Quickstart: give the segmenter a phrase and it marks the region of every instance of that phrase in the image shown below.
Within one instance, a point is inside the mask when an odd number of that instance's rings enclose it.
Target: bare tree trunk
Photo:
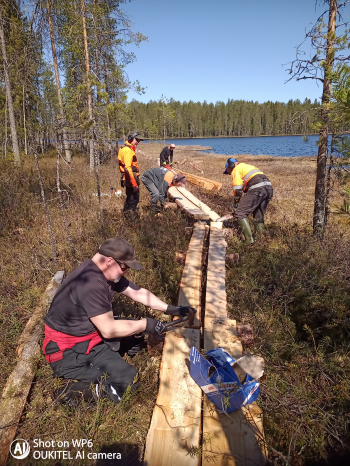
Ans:
[[[99,213],[101,230],[102,232],[103,230],[104,225],[103,210],[100,184],[99,175],[99,164],[95,161],[94,171],[96,179],[97,189],[98,198],[99,202]],[[95,157],[98,157],[97,148],[95,148]]]
[[[331,172],[333,168],[334,164],[334,144],[335,136],[336,135],[332,134],[331,148],[330,153],[330,159],[329,166],[327,172],[326,185],[325,206],[325,215],[324,228],[326,228],[330,211],[329,203],[330,201],[331,179]]]
[[[331,90],[331,83],[328,77],[328,72],[333,69],[334,57],[333,51],[335,34],[337,7],[337,0],[330,0],[328,31],[326,55],[323,88],[322,100],[321,117],[323,125],[320,131],[319,140],[319,145],[317,161],[317,170],[315,192],[315,199],[313,221],[313,231],[315,236],[322,236],[325,228],[325,186],[326,170],[328,147],[328,117],[329,111],[326,107],[330,100]]]
[[[3,65],[5,82],[8,108],[11,132],[13,152],[14,154],[14,161],[16,165],[20,165],[20,154],[19,149],[17,132],[14,111],[12,96],[11,91],[11,87],[9,75],[5,39],[4,35],[3,22],[1,12],[1,7],[0,9],[0,39],[2,51],[3,59]]]
[[[24,133],[24,138],[25,154],[27,157],[28,153],[27,143],[26,128],[26,124],[25,107],[25,99],[24,84],[23,87],[23,115]]]
[[[60,185],[60,174],[59,170],[60,162],[60,157],[62,157],[62,150],[61,143],[60,145],[57,139],[57,160],[56,181],[57,189],[59,196],[59,201],[62,217],[63,223],[67,238],[68,243],[71,249],[71,250],[75,252],[76,250],[73,244],[72,238],[70,234],[68,226],[65,212],[65,208],[63,200],[62,191]]]
[[[65,155],[67,162],[71,163],[71,153],[69,149],[67,138],[67,134],[65,126],[66,121],[65,118],[62,98],[60,81],[58,69],[57,58],[54,39],[53,28],[51,14],[51,9],[50,5],[49,0],[46,0],[47,9],[48,13],[48,19],[50,32],[52,52],[55,74],[56,82],[60,113],[61,119],[63,140],[63,144],[65,152]]]
[[[35,149],[34,154],[39,180],[41,192],[41,197],[43,202],[45,213],[48,228],[51,245],[52,251],[53,260],[56,261],[57,256],[54,238],[53,236],[50,218],[47,206],[45,195],[43,182],[41,173],[38,161],[38,157],[37,152]]]
[[[107,123],[107,134],[109,153],[109,157],[113,156],[112,155],[112,149],[111,132],[111,128],[109,114],[108,108],[109,100],[109,91],[107,83],[107,74],[105,60],[103,64],[104,68],[104,79],[106,87],[106,92],[108,96],[107,99],[106,111]]]
[[[89,118],[91,123],[90,132],[91,136],[90,137],[90,170],[94,169],[95,162],[94,145],[95,147],[92,128],[93,122],[92,96],[91,94],[90,71],[90,67],[88,46],[86,26],[85,0],[81,0],[82,16],[83,26],[84,44],[85,54],[86,76],[87,91],[88,103],[88,108]]]
[[[4,150],[4,157],[6,160],[7,154],[7,94],[6,92],[5,105],[5,133]]]

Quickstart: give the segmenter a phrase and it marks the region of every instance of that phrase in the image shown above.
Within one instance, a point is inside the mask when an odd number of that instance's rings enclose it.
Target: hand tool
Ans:
[[[160,336],[149,335],[147,345],[149,355],[152,356],[156,353],[161,353],[163,349],[164,341],[166,332],[174,330],[177,328],[181,328],[181,326],[176,326],[183,323],[188,322],[189,327],[192,327],[194,323],[194,318],[196,311],[194,308],[189,308],[191,309],[188,315],[184,316],[172,321],[165,324],[166,328],[164,332]]]

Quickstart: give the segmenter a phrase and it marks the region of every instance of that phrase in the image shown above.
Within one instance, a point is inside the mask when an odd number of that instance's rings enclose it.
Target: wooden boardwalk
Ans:
[[[189,357],[191,345],[200,350],[200,329],[181,328],[167,334],[164,347],[160,372],[160,388],[147,438],[144,462],[144,466],[197,466],[201,464],[205,466],[261,466],[265,464],[267,455],[262,422],[262,413],[256,402],[229,414],[221,413],[209,400],[189,375]],[[212,222],[210,228],[205,305],[205,314],[200,316],[203,327],[203,347],[207,351],[220,346],[236,359],[242,357],[242,346],[237,334],[236,321],[228,319],[227,314],[225,279],[226,270],[225,266],[226,244],[221,223]],[[187,254],[183,280],[180,289],[179,304],[190,304],[196,307],[195,303],[200,303],[201,250],[203,246],[205,225],[198,224],[195,228]]]

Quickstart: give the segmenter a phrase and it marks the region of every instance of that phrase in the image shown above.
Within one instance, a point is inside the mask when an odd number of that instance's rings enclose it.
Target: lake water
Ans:
[[[206,151],[210,153],[229,155],[242,154],[281,156],[286,157],[313,156],[317,156],[318,150],[316,143],[318,140],[318,135],[308,136],[308,142],[304,142],[301,136],[287,136],[265,137],[219,138],[204,138],[172,139],[166,139],[166,145],[173,143],[178,146],[185,145],[194,145],[209,146],[213,148],[213,151]]]

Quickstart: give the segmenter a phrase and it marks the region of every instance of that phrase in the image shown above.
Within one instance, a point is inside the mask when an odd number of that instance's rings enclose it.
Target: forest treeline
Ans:
[[[158,101],[151,101],[147,104],[132,100],[131,105],[132,120],[136,128],[149,138],[159,137],[191,137],[246,136],[293,134],[305,134],[315,132],[314,127],[319,118],[320,103],[316,100],[312,103],[310,99],[305,99],[303,103],[299,100],[290,100],[286,103],[269,101],[264,103],[249,101],[228,99],[227,103],[221,102],[212,103],[202,102],[181,102],[162,98]]]
[[[139,83],[130,81],[124,69],[136,57],[127,51],[126,44],[138,44],[147,38],[141,34],[131,30],[130,21],[121,7],[125,0],[36,0],[32,1],[0,0],[0,133],[1,143],[0,148],[4,158],[11,156],[19,163],[21,149],[27,154],[36,151],[44,152],[49,140],[58,138],[62,141],[67,161],[71,158],[66,142],[70,139],[86,142],[82,147],[89,147],[91,168],[99,161],[96,155],[99,142],[106,140],[110,142],[132,126],[126,92],[129,88],[142,93]]]
[[[286,103],[276,102],[257,103],[240,100],[213,103],[201,102],[181,102],[161,96],[159,100],[142,103],[135,100],[128,102],[127,97],[128,90],[133,89],[142,94],[143,90],[138,82],[131,82],[125,72],[125,67],[136,58],[127,51],[127,43],[139,44],[146,37],[131,30],[128,18],[121,8],[123,1],[115,0],[37,0],[33,2],[10,0],[0,0],[0,34],[1,38],[0,73],[0,149],[3,158],[12,157],[19,161],[21,151],[28,155],[35,150],[43,155],[51,140],[60,140],[67,160],[71,160],[68,141],[79,141],[82,149],[90,153],[90,168],[94,167],[99,161],[99,148],[107,141],[111,152],[113,142],[121,139],[131,131],[138,130],[148,138],[277,135],[284,134],[305,134],[314,132],[314,126],[319,118],[320,102],[292,100]]]

